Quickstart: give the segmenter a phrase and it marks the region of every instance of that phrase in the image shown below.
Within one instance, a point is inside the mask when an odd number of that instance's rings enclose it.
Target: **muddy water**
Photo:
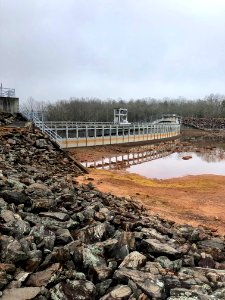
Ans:
[[[220,141],[219,142],[214,140],[201,138],[196,140],[181,141],[168,145],[147,151],[144,148],[141,152],[140,146],[137,152],[132,148],[132,153],[128,153],[123,155],[117,156],[104,157],[102,160],[93,162],[86,162],[86,167],[91,167],[107,169],[117,169],[126,170],[127,172],[139,174],[148,178],[165,179],[180,177],[190,175],[201,175],[206,174],[221,175],[225,176],[225,144]]]
[[[126,169],[129,172],[138,174],[144,176],[148,178],[165,179],[180,177],[190,175],[199,175],[208,174],[221,175],[225,175],[225,160],[219,161],[207,161],[203,159],[203,157],[198,155],[198,153],[190,152],[183,152],[179,153],[174,153],[166,157],[162,158],[149,162],[142,163],[138,165],[133,165]],[[185,157],[191,157],[187,160],[184,160]]]

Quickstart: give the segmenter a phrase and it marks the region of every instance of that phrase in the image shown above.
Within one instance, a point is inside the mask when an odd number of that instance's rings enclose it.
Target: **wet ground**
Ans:
[[[116,147],[116,152],[118,157],[125,156],[125,163],[120,164],[119,170],[113,170],[109,171],[109,164],[104,166],[104,170],[100,169],[89,169],[91,174],[79,178],[79,181],[86,183],[90,181],[97,187],[104,192],[110,192],[116,195],[121,196],[130,197],[140,202],[152,213],[157,213],[161,216],[175,221],[179,223],[188,223],[194,225],[201,225],[208,226],[216,230],[221,234],[225,234],[225,192],[224,159],[225,139],[223,137],[209,133],[197,134],[195,131],[196,136],[191,133],[183,136],[181,141],[174,141],[168,145],[163,143],[166,152],[172,147],[172,153],[165,157],[144,162],[141,164],[132,164],[137,158],[135,156],[133,161],[127,158],[127,154],[131,158],[133,152],[139,153],[139,161],[148,157],[142,157],[143,147],[145,152],[157,150],[157,145],[140,145],[136,148]],[[93,163],[93,160],[106,161],[108,156],[113,157],[114,153],[112,148],[106,148],[99,151],[88,149],[87,154],[85,149],[83,149],[83,162],[88,161]],[[139,175],[135,173],[135,168],[141,168],[146,174]]]

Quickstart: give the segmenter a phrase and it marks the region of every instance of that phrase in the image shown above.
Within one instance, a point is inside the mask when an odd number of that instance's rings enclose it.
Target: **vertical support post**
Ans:
[[[44,133],[44,124],[43,111],[41,111],[41,115],[42,127],[42,133]]]
[[[94,125],[94,145],[98,144],[97,143],[96,129],[96,125]]]
[[[86,142],[86,146],[87,148],[88,140],[88,126],[86,124],[85,128]]]
[[[124,125],[122,128],[123,141],[124,143]]]
[[[79,136],[78,129],[78,125],[76,125],[76,136],[77,146],[78,148],[78,142]]]
[[[130,142],[130,126],[128,126],[128,142]]]
[[[66,122],[66,148],[68,148],[68,126]]]

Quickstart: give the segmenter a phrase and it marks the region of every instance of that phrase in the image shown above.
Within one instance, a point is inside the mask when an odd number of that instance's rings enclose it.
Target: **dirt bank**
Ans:
[[[180,223],[187,223],[193,225],[205,225],[217,230],[220,234],[225,234],[225,177],[223,176],[210,175],[188,176],[180,178],[176,178],[167,180],[153,180],[147,179],[136,174],[132,174],[121,171],[91,170],[88,176],[78,178],[81,183],[86,183],[92,179],[96,187],[105,192],[110,192],[116,195],[134,198],[148,208],[151,213],[157,213],[161,216]],[[80,161],[89,161],[96,160],[109,155],[117,153],[126,153],[130,151],[128,145],[124,145],[120,146],[92,147],[84,149],[80,148],[73,151],[73,155]],[[201,136],[222,138],[221,133],[187,129],[182,132],[182,140],[197,138]],[[150,147],[155,145],[148,145]]]
[[[91,170],[91,174],[79,178],[79,183],[85,183],[92,181],[97,188],[104,192],[110,192],[115,195],[129,197],[133,198],[140,202],[152,213],[156,213],[161,216],[179,223],[187,223],[195,226],[200,224],[208,226],[216,230],[221,234],[225,234],[225,183],[225,176],[210,175],[190,176],[166,180],[153,180],[147,179],[136,174],[131,174],[119,171]]]

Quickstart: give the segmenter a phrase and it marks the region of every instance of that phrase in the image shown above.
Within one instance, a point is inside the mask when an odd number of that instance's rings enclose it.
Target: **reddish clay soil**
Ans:
[[[181,224],[186,223],[194,226],[201,225],[209,227],[221,234],[225,234],[225,176],[209,175],[189,176],[164,180],[150,179],[135,174],[131,174],[120,170],[116,171],[99,170],[89,169],[90,174],[78,178],[79,183],[87,183],[91,181],[97,188],[103,192],[109,192],[115,195],[131,198],[142,203],[151,214],[157,214],[166,219],[172,220]],[[120,146],[113,146],[82,148],[78,148],[72,151],[73,156],[78,160],[83,161],[92,161],[116,153],[127,153],[130,149],[125,145]],[[199,131],[194,131],[195,137],[203,134]],[[193,135],[193,131],[189,131],[186,135]]]
[[[138,175],[119,171],[91,170],[89,175],[78,177],[79,183],[87,183],[91,181],[101,192],[109,192],[115,195],[131,198],[142,203],[152,214],[158,214],[162,217],[176,222],[181,224],[186,223],[194,226],[201,225],[209,227],[214,230],[218,231],[219,234],[225,234],[225,176],[208,175],[190,176],[166,180],[151,180]]]

